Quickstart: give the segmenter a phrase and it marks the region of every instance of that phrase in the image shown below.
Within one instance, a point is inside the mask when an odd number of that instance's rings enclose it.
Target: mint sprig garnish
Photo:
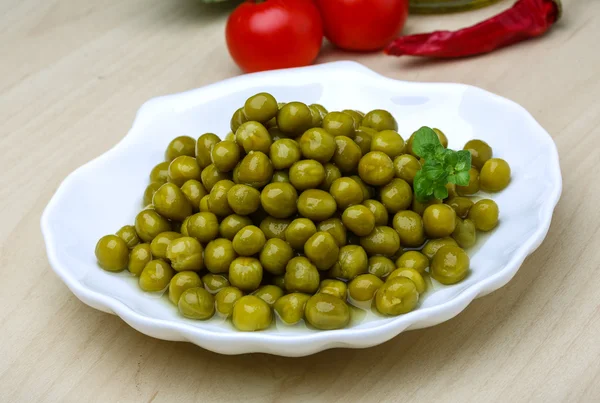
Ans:
[[[414,178],[413,185],[416,197],[419,202],[425,203],[434,198],[442,200],[448,197],[448,191],[445,184],[451,183],[462,186],[468,185],[470,179],[469,170],[471,166],[471,155],[469,151],[465,150],[456,151],[444,148],[435,132],[430,127],[423,127],[415,132],[412,144],[412,149],[415,154],[425,160],[425,162]]]

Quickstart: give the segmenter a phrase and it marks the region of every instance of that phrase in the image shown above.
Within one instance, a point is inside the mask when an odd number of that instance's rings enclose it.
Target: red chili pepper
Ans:
[[[387,46],[384,53],[397,56],[408,55],[444,58],[451,58],[469,56],[490,52],[496,49],[516,43],[526,39],[542,35],[561,17],[562,7],[560,0],[518,0],[511,8],[487,20],[481,22],[473,26],[456,31],[440,31],[399,37]]]

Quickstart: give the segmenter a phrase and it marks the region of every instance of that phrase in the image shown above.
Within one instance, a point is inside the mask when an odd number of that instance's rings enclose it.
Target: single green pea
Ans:
[[[143,199],[143,205],[146,206],[152,205],[152,200],[155,192],[161,187],[163,183],[153,182],[152,181],[146,188],[144,192]]]
[[[210,319],[214,314],[215,309],[214,304],[214,297],[207,291],[203,288],[199,287],[193,287],[195,288],[190,288],[184,291],[179,299],[178,305],[179,311],[186,318],[202,320]]]
[[[403,210],[394,215],[393,222],[393,228],[399,234],[400,242],[403,246],[416,247],[421,246],[425,240],[425,235],[423,221],[420,215],[410,210]]]
[[[231,173],[223,172],[219,171],[215,165],[211,163],[202,170],[200,177],[201,181],[207,192],[210,192],[216,183],[222,180],[231,179]]]
[[[387,277],[390,273],[396,269],[396,266],[392,260],[386,257],[382,256],[374,256],[369,258],[368,265],[368,272],[373,275],[379,278],[383,278]]]
[[[192,212],[198,212],[201,199],[208,194],[207,190],[204,187],[201,182],[197,180],[192,179],[187,181],[182,185],[181,190],[188,200],[192,207]]]
[[[472,200],[466,197],[456,196],[455,197],[451,197],[444,202],[444,203],[448,205],[454,209],[458,217],[465,219],[474,203]]]
[[[129,249],[131,249],[141,242],[137,234],[133,225],[126,225],[117,231],[116,235],[125,241]]]
[[[413,156],[409,154],[402,154],[398,156],[393,160],[395,177],[405,180],[408,183],[412,185],[417,172],[421,169],[421,165],[418,159]]]
[[[370,152],[360,159],[358,166],[358,172],[361,179],[370,185],[379,186],[385,185],[391,181],[394,176],[394,166],[390,157],[386,154],[380,151],[374,151]]]
[[[217,236],[219,231],[219,224],[216,215],[210,212],[199,212],[190,217],[187,224],[187,229],[189,236],[195,238],[200,242],[205,244],[218,237]]]
[[[451,207],[445,204],[435,204],[426,208],[423,214],[423,223],[426,234],[431,238],[441,238],[450,236],[455,229],[457,220],[456,213]]]
[[[339,248],[335,239],[329,232],[321,231],[323,232],[317,232],[308,239],[304,245],[304,253],[315,265],[320,270],[327,270],[333,266],[337,260],[339,252]]]
[[[380,189],[380,199],[383,205],[385,206],[389,213],[394,214],[407,209],[411,206],[413,195],[413,191],[410,185],[402,179],[394,178],[387,184]]]
[[[371,145],[373,136],[378,133],[374,129],[363,126],[360,126],[356,131],[354,139],[355,143],[359,146],[362,152],[362,155],[366,155],[367,153],[371,151]]]
[[[202,170],[200,168],[195,158],[188,156],[179,156],[170,163],[168,171],[168,181],[179,187],[183,185],[188,179],[200,179]]]
[[[410,268],[400,267],[392,272],[389,276],[387,280],[389,280],[398,277],[405,277],[411,280],[415,285],[419,294],[421,294],[425,292],[427,288],[427,285],[421,273],[414,269]]]
[[[363,117],[362,125],[368,127],[372,128],[379,132],[385,130],[398,130],[398,125],[394,117],[387,111],[378,109],[369,112]]]
[[[317,227],[317,231],[324,231],[329,233],[333,236],[339,248],[346,245],[347,239],[347,233],[345,228],[342,222],[339,218],[331,218],[326,220],[319,223]]]
[[[135,217],[135,229],[140,239],[146,242],[150,242],[160,233],[171,230],[171,226],[167,219],[166,219],[154,210],[144,209]]]
[[[256,290],[251,294],[258,297],[267,303],[271,307],[273,307],[277,300],[284,295],[284,291],[276,285],[264,285]]]
[[[340,248],[338,259],[330,271],[330,277],[339,278],[347,280],[351,280],[360,274],[366,273],[368,266],[368,259],[367,254],[361,246],[355,245],[347,245]]]
[[[457,218],[457,222],[456,227],[454,231],[451,236],[455,239],[459,246],[463,248],[468,248],[472,246],[476,243],[476,228],[474,222],[470,219],[464,219]]]
[[[480,185],[482,190],[492,192],[499,192],[509,185],[511,178],[511,169],[509,165],[505,160],[498,158],[491,158],[484,163],[480,173]]]
[[[376,307],[379,312],[384,315],[395,316],[407,313],[415,309],[419,300],[419,294],[413,281],[405,277],[400,276],[386,281],[378,290],[375,296]]]
[[[302,292],[312,294],[316,292],[319,286],[320,278],[317,268],[305,257],[295,257],[289,261],[286,267],[285,280],[285,285],[288,292]]]
[[[472,195],[476,193],[480,190],[480,173],[476,168],[472,167],[469,171],[469,181],[468,185],[464,186],[456,186],[456,190],[459,195],[462,196]]]
[[[422,249],[422,253],[430,260],[434,257],[435,253],[443,246],[459,246],[454,239],[450,237],[443,237],[445,238],[432,239],[428,241]],[[402,266],[407,267],[409,266]],[[403,267],[399,266],[397,267]]]
[[[335,200],[337,205],[340,210],[343,210],[350,206],[362,203],[363,199],[363,194],[361,186],[354,180],[348,177],[343,177],[333,181],[330,187],[329,191]]]
[[[380,151],[386,153],[392,160],[404,152],[405,145],[404,141],[400,134],[394,130],[384,130],[380,131],[372,137],[371,146],[371,151]]]
[[[142,243],[135,246],[131,251],[129,257],[128,268],[129,272],[136,276],[139,276],[143,270],[146,264],[152,260],[152,255],[150,245],[146,243]]]
[[[312,119],[311,126],[314,127],[320,127],[322,124],[323,119],[327,114],[328,112],[322,105],[318,104],[312,104],[308,106],[311,111],[311,115]]]
[[[395,262],[396,267],[410,268],[414,269],[420,273],[423,274],[429,265],[429,258],[422,253],[418,251],[407,251],[402,254]]]
[[[252,120],[264,123],[276,117],[279,108],[276,99],[269,93],[262,92],[248,98],[245,103],[243,110],[244,114],[248,120]]]
[[[167,249],[171,242],[176,239],[181,237],[182,235],[179,233],[171,231],[167,231],[157,235],[152,241],[150,245],[153,258],[158,258],[167,259]]]
[[[272,321],[272,311],[268,304],[256,296],[252,295],[248,295],[240,298],[233,306],[232,319],[233,324],[239,331],[256,331],[263,330],[269,327]]]
[[[263,153],[268,153],[272,143],[271,136],[265,126],[256,121],[249,121],[242,124],[235,133],[235,139],[237,144],[241,145],[246,153],[253,151],[259,151]]]
[[[277,218],[287,218],[297,213],[297,203],[298,195],[296,189],[290,183],[270,183],[263,188],[260,197],[262,207],[270,216]]]
[[[260,228],[263,232],[267,240],[274,238],[285,240],[285,231],[291,222],[291,219],[279,219],[269,216],[268,216],[262,220],[260,224]]]
[[[233,141],[229,141],[222,141],[214,145],[211,151],[211,161],[220,172],[231,172],[240,160],[241,155],[239,146]]]
[[[292,165],[289,171],[289,178],[291,183],[296,189],[301,190],[316,188],[322,183],[325,178],[325,170],[322,164],[315,160],[300,160]]]
[[[333,216],[337,209],[337,205],[333,197],[327,192],[317,189],[309,189],[302,192],[299,197],[297,203],[298,211],[300,215],[315,222],[323,221]]]
[[[355,278],[350,282],[348,286],[348,290],[350,297],[357,301],[368,301],[372,299],[379,288],[384,284],[382,280],[378,277],[372,274],[361,274]]]
[[[355,131],[356,130],[361,126],[363,118],[364,118],[364,114],[361,112],[354,110],[352,110],[346,109],[341,112],[348,114],[353,118]]]
[[[185,272],[180,272],[174,275],[169,284],[169,291],[168,295],[169,299],[173,304],[177,305],[181,296],[183,292],[190,288],[199,287],[203,287],[202,281],[197,273],[190,271],[183,271]]]
[[[379,255],[388,256],[392,256],[400,249],[400,239],[398,233],[392,228],[388,226],[376,226],[372,232],[365,236],[361,237],[360,242],[361,245],[369,256]]]
[[[126,242],[116,235],[106,235],[99,240],[95,249],[95,254],[100,267],[108,271],[116,272],[124,270],[128,266],[129,258],[129,249]]]
[[[345,209],[342,215],[342,221],[345,227],[358,236],[367,236],[375,227],[375,218],[372,212],[366,207],[362,205],[354,205]]]
[[[277,125],[283,132],[295,135],[300,135],[310,128],[312,121],[312,114],[310,109],[307,105],[300,102],[289,102],[280,108],[277,115]]]
[[[497,226],[499,219],[499,211],[498,206],[492,199],[483,199],[476,202],[469,211],[468,216],[470,220],[474,223],[476,229],[487,232],[493,229]]]
[[[231,209],[237,214],[244,215],[248,215],[255,212],[260,207],[260,192],[256,189],[250,186],[242,184],[236,184],[230,188],[227,194],[227,202]]]
[[[229,280],[233,286],[238,288],[243,291],[254,291],[259,287],[263,277],[263,268],[258,259],[246,257],[237,257],[231,264],[229,268]]]
[[[275,275],[279,275],[284,274],[288,262],[295,256],[292,248],[288,243],[281,239],[277,238],[272,238],[267,240],[263,248],[260,253],[260,261],[264,269],[265,270]]]
[[[204,262],[206,267],[209,272],[217,274],[218,273],[225,273],[228,271],[231,264],[237,256],[237,254],[233,247],[232,241],[224,238],[220,238],[212,241],[207,244],[204,253]]]
[[[164,183],[154,194],[152,203],[156,211],[162,216],[171,220],[182,221],[188,216],[192,214],[192,206],[185,195],[178,186],[172,183]]]
[[[206,274],[202,277],[202,281],[206,290],[213,295],[216,294],[223,289],[230,286],[229,280],[224,275],[218,274],[214,274],[210,273]]]
[[[335,138],[336,148],[332,159],[341,172],[346,174],[355,172],[362,156],[362,150],[349,136],[336,136]]]
[[[486,162],[491,159],[493,154],[492,149],[485,141],[474,139],[467,142],[463,148],[471,153],[471,159],[472,165],[476,167],[477,169],[481,169]]]
[[[232,315],[234,305],[239,299],[243,297],[243,292],[235,287],[225,287],[218,292],[215,297],[215,307],[217,312],[223,316],[228,317]]]
[[[199,212],[210,212],[209,205],[208,200],[209,202],[209,195],[207,194],[201,198],[199,205]]]
[[[230,129],[234,134],[241,125],[249,120],[246,116],[244,112],[244,107],[241,107],[234,112],[230,121]]]
[[[325,179],[321,183],[319,188],[327,192],[329,191],[334,181],[342,177],[342,175],[339,169],[335,164],[331,163],[327,163],[323,166],[325,171]]]
[[[270,159],[263,152],[257,151],[251,151],[243,158],[239,166],[238,178],[240,183],[248,185],[257,188],[259,188],[269,183],[273,174],[273,166]]]
[[[297,218],[290,223],[287,227],[285,231],[285,240],[290,244],[293,249],[298,250],[303,250],[305,244],[311,236],[312,237],[317,231],[314,222],[309,219],[305,218]]]
[[[290,183],[288,170],[280,170],[274,172],[271,181],[273,183]]]
[[[326,294],[319,294],[312,296],[307,302],[305,308],[305,317],[308,322],[317,329],[326,330],[340,329],[346,326],[350,320],[350,313],[348,305],[342,299]]]
[[[389,216],[388,212],[386,208],[382,203],[374,199],[365,200],[362,204],[370,210],[373,214],[375,218],[375,226],[387,225],[389,220]]]
[[[457,246],[450,246],[442,246],[435,254],[431,262],[430,270],[432,277],[441,283],[447,285],[456,284],[465,278],[469,271],[470,259],[464,250]]]
[[[171,262],[172,267],[177,271],[199,271],[204,268],[203,253],[203,247],[194,237],[179,237],[170,242],[166,250],[166,256]]]
[[[224,217],[230,215],[234,212],[230,206],[228,202],[228,194],[231,188],[235,185],[233,181],[226,179],[218,182],[214,185],[210,192],[208,202],[208,207],[211,212],[220,217]]]
[[[196,141],[192,138],[188,136],[179,136],[172,140],[167,147],[165,154],[165,161],[171,161],[180,156],[188,156],[195,157]]]
[[[323,119],[322,128],[333,136],[345,136],[351,138],[355,137],[355,125],[353,117],[346,113],[342,112],[329,112]]]
[[[226,239],[233,240],[236,234],[243,228],[247,226],[252,225],[252,220],[248,217],[236,214],[232,214],[232,215],[225,217],[221,222],[218,227],[218,233],[221,237]]]
[[[167,182],[168,178],[168,170],[170,163],[170,159],[169,161],[165,161],[158,164],[151,170],[150,177],[150,183],[158,183],[162,184]]]
[[[324,129],[316,127],[304,132],[300,139],[299,146],[305,159],[313,159],[323,164],[328,162],[334,155],[336,147],[334,136],[329,133]]]
[[[233,241],[233,249],[241,256],[251,256],[260,252],[266,242],[266,238],[261,229],[253,225],[242,228],[234,237]]]
[[[304,319],[304,315],[306,303],[310,298],[310,295],[302,293],[290,293],[279,298],[274,305],[274,309],[280,319],[287,325],[292,325],[297,323]]]
[[[157,259],[147,263],[139,277],[139,286],[143,291],[152,292],[158,292],[164,290],[169,284],[175,272],[169,264],[163,260]]]
[[[341,299],[345,299],[346,297],[347,287],[346,283],[340,280],[332,279],[325,279],[321,281],[318,292],[319,293],[329,294]]]
[[[272,162],[274,169],[279,170],[290,168],[294,163],[300,160],[302,155],[300,147],[297,142],[291,139],[284,138],[276,141],[270,146],[269,152],[269,156]]]

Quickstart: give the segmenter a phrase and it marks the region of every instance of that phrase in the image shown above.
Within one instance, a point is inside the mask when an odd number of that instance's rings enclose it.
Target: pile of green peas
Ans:
[[[398,132],[397,120],[386,110],[328,112],[322,105],[297,102],[278,103],[271,94],[259,93],[249,98],[231,117],[231,132],[222,140],[214,133],[202,134],[197,140],[186,136],[174,138],[165,151],[165,161],[153,167],[143,198],[144,209],[136,216],[134,225],[123,226],[115,235],[106,235],[98,241],[95,252],[100,267],[111,272],[126,270],[138,278],[140,289],[149,292],[164,292],[185,318],[205,320],[217,315],[229,318],[238,331],[255,331],[269,328],[275,316],[289,326],[303,321],[316,329],[341,329],[350,323],[350,304],[369,304],[382,315],[401,315],[415,309],[431,278],[445,285],[456,284],[469,274],[470,259],[464,249],[474,246],[478,231],[489,232],[498,225],[499,209],[493,199],[473,199],[480,190],[497,193],[510,183],[510,168],[506,161],[493,157],[491,146],[480,140],[471,140],[463,147],[473,155],[468,186],[448,185],[449,198],[421,203],[414,198],[413,180],[422,163],[412,150],[413,135],[406,142]],[[445,148],[449,144],[444,133],[434,129]]]

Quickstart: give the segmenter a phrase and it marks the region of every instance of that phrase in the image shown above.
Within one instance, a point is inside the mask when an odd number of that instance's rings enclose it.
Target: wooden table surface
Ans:
[[[224,357],[189,344],[157,340],[138,333],[116,317],[95,310],[78,301],[51,270],[40,232],[40,214],[54,191],[69,172],[109,149],[125,135],[139,106],[149,98],[202,86],[240,73],[227,54],[223,32],[230,5],[205,6],[194,0],[46,0],[1,0],[0,5],[0,268],[0,402],[64,401],[71,402],[156,401],[302,401],[412,401],[511,402],[600,401],[600,223],[598,167],[600,151],[600,2],[596,0],[564,0],[565,18],[547,36],[481,57],[455,61],[430,62],[408,58],[396,59],[377,54],[349,54],[326,47],[318,62],[352,58],[387,76],[405,80],[461,82],[476,85],[515,100],[529,110],[552,135],[559,149],[565,186],[547,238],[506,287],[476,301],[454,319],[432,328],[407,332],[382,345],[364,350],[335,349],[297,360],[260,354]],[[487,9],[448,16],[410,17],[405,32],[467,26],[511,5],[508,0]]]

